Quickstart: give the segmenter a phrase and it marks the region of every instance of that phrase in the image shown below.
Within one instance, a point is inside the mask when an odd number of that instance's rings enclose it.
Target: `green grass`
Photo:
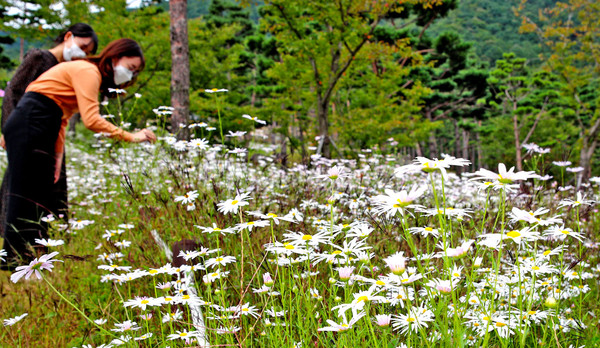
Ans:
[[[562,198],[574,197],[573,191],[559,192],[548,187],[531,196],[509,194],[505,205],[501,204],[502,190],[477,190],[467,181],[450,175],[442,189],[439,173],[410,175],[400,178],[393,176],[394,165],[378,155],[370,155],[371,161],[340,163],[351,170],[352,176],[334,181],[314,177],[325,172],[321,167],[286,169],[268,161],[256,163],[224,153],[177,151],[163,142],[156,146],[128,146],[104,141],[100,149],[90,147],[91,139],[78,140],[68,151],[71,218],[95,222],[77,231],[72,226],[62,231],[59,220],[53,223],[51,238],[65,240],[65,245],[51,249],[60,252],[53,272],[43,272],[48,281],[91,319],[107,318],[106,330],[126,320],[136,321],[142,329],[125,333],[137,337],[150,331],[154,336],[144,341],[130,341],[126,346],[159,347],[185,346],[182,340],[166,341],[167,335],[183,330],[194,330],[188,306],[159,306],[144,311],[122,305],[136,296],[161,297],[174,292],[156,289],[154,285],[178,279],[170,275],[146,276],[120,284],[100,281],[110,272],[98,269],[98,254],[122,252],[124,257],[116,263],[140,270],[158,269],[169,261],[150,233],[154,229],[168,245],[188,238],[207,248],[223,250],[195,260],[192,264],[200,264],[220,254],[234,256],[237,262],[217,267],[230,275],[209,285],[201,280],[217,268],[194,272],[194,286],[201,300],[208,340],[213,346],[290,347],[301,342],[304,346],[395,347],[403,343],[414,347],[480,345],[503,347],[594,346],[598,344],[598,230],[599,222],[596,207],[582,207],[581,211],[556,206]],[[544,217],[561,214],[566,226],[585,234],[586,246],[571,238],[565,239],[566,252],[550,258],[550,265],[563,270],[576,258],[584,260],[572,268],[592,278],[569,280],[557,273],[544,287],[525,275],[517,282],[494,281],[494,274],[511,277],[510,266],[522,264],[527,258],[564,243],[540,239],[519,250],[512,240],[504,240],[501,254],[474,243],[464,258],[440,258],[406,263],[424,278],[403,287],[385,287],[374,283],[390,273],[384,259],[401,250],[406,257],[441,251],[436,245],[444,240],[452,248],[483,233],[505,233],[528,226],[527,222],[508,223],[508,215],[513,205],[530,211],[542,206],[551,209]],[[1,319],[29,313],[21,322],[1,329],[0,342],[1,347],[67,347],[108,344],[112,339],[82,317],[42,281],[33,280],[11,283],[9,272],[0,272]],[[547,311],[544,302],[553,290],[570,286],[589,286],[587,293],[560,300],[554,314],[525,330],[516,327],[508,338],[499,337],[496,329],[480,336],[465,314],[488,313]],[[384,187],[399,191],[414,184],[426,187],[426,193],[414,202],[429,208],[445,207],[470,208],[471,218],[430,217],[409,207],[404,220],[399,213],[389,218],[375,215],[370,198],[384,193]],[[366,316],[345,332],[319,332],[329,320],[342,323],[335,306],[350,303],[373,285],[374,296],[391,297],[395,290],[414,292],[413,299],[394,306],[380,301],[365,301]],[[280,243],[291,230],[312,236],[322,233],[330,238],[314,250],[296,242],[295,248],[310,250],[308,261],[293,253],[290,267],[274,263],[286,250],[274,252],[265,246],[274,237]],[[390,327],[379,327],[373,321],[376,314],[405,315],[418,306],[430,309],[435,318],[425,328],[405,334]],[[255,211],[285,216],[294,207],[304,215],[303,221],[274,223],[242,233],[204,233],[196,226],[225,228],[256,219],[247,212]],[[363,240],[373,257],[365,263],[356,252],[335,254],[359,220],[374,230]],[[463,267],[456,289],[446,296],[426,284],[432,279],[448,279],[452,267]],[[235,197],[238,192],[249,192],[249,203],[237,214],[222,214],[216,204]],[[135,226],[110,240],[131,240],[130,246],[120,250],[101,236],[125,223]],[[408,227],[429,226],[439,229],[441,237],[422,237],[408,233]],[[228,308],[248,303],[255,307],[258,318],[248,315],[233,318]],[[252,292],[263,285],[263,273],[272,274],[276,296]],[[195,209],[190,211],[173,199],[196,189]],[[341,282],[336,268],[346,265],[356,266],[352,282]],[[169,324],[161,324],[162,312],[182,310],[183,318]],[[576,320],[568,332],[552,329],[552,322],[570,317]],[[326,254],[341,262],[337,265],[315,259],[316,254]],[[459,299],[477,295],[482,304],[479,308]],[[483,257],[482,268],[489,271],[480,273],[472,264],[477,255]],[[220,327],[240,327],[238,332],[227,334],[219,333]],[[282,317],[270,317],[265,310],[286,311]],[[146,322],[138,316],[152,311],[154,317]],[[588,196],[597,198],[596,188],[588,190]],[[274,155],[264,148],[266,158]],[[547,228],[536,228],[541,234]],[[347,319],[354,317],[349,309]],[[488,286],[480,287],[489,278]],[[434,195],[431,183],[437,188]]]

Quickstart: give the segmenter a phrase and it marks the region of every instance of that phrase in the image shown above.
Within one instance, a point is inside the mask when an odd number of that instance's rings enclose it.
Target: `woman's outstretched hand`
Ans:
[[[133,134],[133,142],[138,143],[146,141],[153,143],[157,140],[156,136],[153,132],[152,130],[146,128]]]

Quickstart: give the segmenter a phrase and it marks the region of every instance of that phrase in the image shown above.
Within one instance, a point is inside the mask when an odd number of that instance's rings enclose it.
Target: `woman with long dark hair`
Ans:
[[[76,60],[57,65],[46,72],[28,86],[25,94],[9,117],[2,130],[5,138],[8,158],[8,201],[5,224],[4,247],[8,253],[7,258],[9,262],[32,260],[36,253],[46,251],[43,246],[34,245],[34,238],[47,238],[47,225],[41,218],[50,213],[48,207],[52,200],[52,186],[58,181],[62,162],[66,128],[70,117],[76,112],[80,113],[83,124],[89,129],[95,132],[101,132],[114,138],[130,142],[156,141],[153,131],[145,129],[132,134],[101,118],[98,97],[100,93],[107,94],[110,88],[124,88],[134,83],[137,75],[145,66],[144,56],[140,47],[133,39],[120,39],[109,43],[98,56]],[[30,244],[35,250],[29,249]]]
[[[28,51],[6,88],[2,104],[1,126],[3,126],[19,101],[23,96],[28,85],[35,80],[43,73],[59,63],[83,57],[89,54],[95,54],[98,46],[98,38],[92,27],[84,23],[76,23],[65,30],[54,40],[55,46],[47,51],[34,48]],[[55,215],[66,214],[68,202],[65,162],[63,158],[60,179],[53,186],[53,200],[47,208]],[[7,186],[6,173],[0,191],[0,221],[4,221],[7,201],[6,186]],[[0,222],[0,235],[4,234],[4,224]],[[3,136],[0,140],[0,146],[5,147]]]

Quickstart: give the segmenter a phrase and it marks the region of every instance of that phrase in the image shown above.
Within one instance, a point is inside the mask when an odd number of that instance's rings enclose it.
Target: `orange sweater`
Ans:
[[[26,92],[35,92],[45,95],[54,101],[63,111],[61,126],[55,146],[56,153],[63,153],[67,123],[70,117],[79,110],[85,127],[93,131],[106,133],[115,138],[127,141],[133,141],[132,134],[117,127],[101,117],[98,100],[101,82],[101,75],[96,65],[83,60],[78,60],[58,64],[44,73],[27,87]]]

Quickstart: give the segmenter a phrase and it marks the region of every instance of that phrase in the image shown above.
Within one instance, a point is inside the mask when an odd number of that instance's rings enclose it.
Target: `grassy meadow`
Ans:
[[[155,144],[127,145],[104,138],[78,137],[68,147],[70,217],[50,217],[50,251],[59,253],[36,265],[42,277],[18,278],[9,272],[0,271],[0,318],[5,320],[0,336],[1,347],[338,347],[592,347],[600,345],[598,330],[599,220],[597,206],[599,178],[593,178],[576,189],[577,169],[565,163],[552,162],[552,155],[535,146],[529,151],[526,171],[507,170],[502,164],[488,171],[470,166],[467,161],[447,156],[443,159],[405,158],[389,149],[365,149],[353,159],[326,159],[314,154],[308,164],[296,163],[291,157],[284,166],[277,148],[249,134],[233,133],[221,140],[204,141],[199,138],[186,142],[165,135]]]

